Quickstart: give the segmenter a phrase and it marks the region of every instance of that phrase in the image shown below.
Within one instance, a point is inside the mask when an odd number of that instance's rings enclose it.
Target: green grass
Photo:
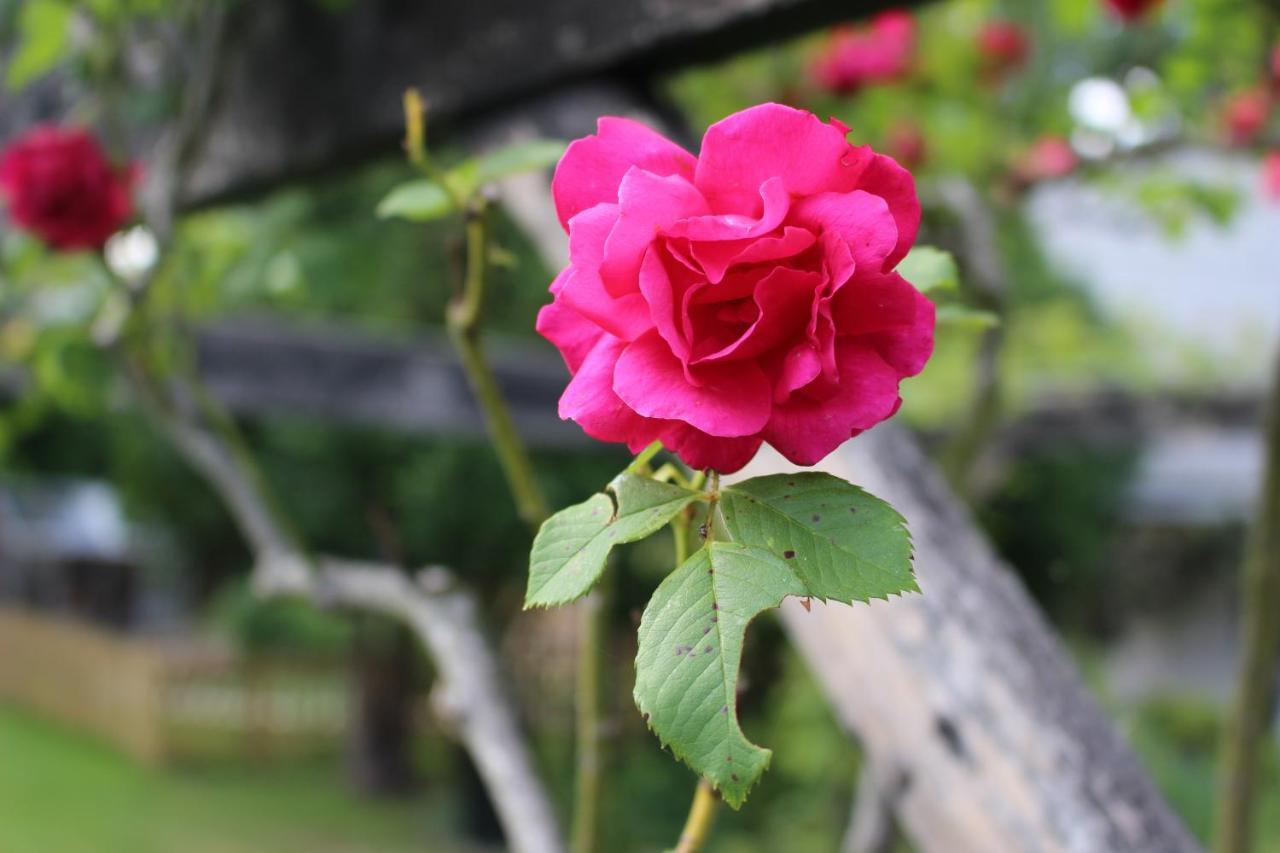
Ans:
[[[351,851],[459,850],[448,838],[448,815],[457,809],[450,796],[433,796],[430,791],[399,801],[362,800],[344,787],[339,770],[331,760],[276,766],[221,768],[201,771],[145,768],[90,738],[14,710],[0,707],[0,850],[10,853],[168,853],[240,853],[244,851],[307,851],[311,853],[345,853]]]

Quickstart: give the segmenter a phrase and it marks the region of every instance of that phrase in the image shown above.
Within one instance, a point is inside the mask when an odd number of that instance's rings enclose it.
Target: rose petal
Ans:
[[[770,178],[780,178],[789,194],[794,197],[829,191],[846,192],[856,188],[869,159],[869,151],[850,146],[839,129],[823,122],[811,113],[771,102],[744,110],[711,125],[704,136],[696,168],[694,182],[715,211],[759,216],[762,209],[759,189]]]
[[[571,264],[554,283],[558,300],[612,335],[631,341],[652,327],[647,306],[638,291],[616,298],[606,290],[598,271],[603,255],[604,243],[618,215],[618,205],[600,204],[579,213],[569,223],[569,251]]]
[[[774,399],[775,403],[782,403],[788,400],[795,391],[808,385],[821,374],[822,360],[815,345],[806,342],[797,345],[788,352],[782,362],[781,369],[775,384]]]
[[[696,161],[690,153],[644,125],[628,119],[604,116],[598,122],[596,135],[578,139],[569,145],[556,168],[552,184],[553,197],[561,224],[567,230],[570,219],[580,212],[603,202],[617,202],[619,186],[623,177],[631,167],[638,166],[659,176],[676,175],[692,178]]]
[[[899,404],[898,387],[900,375],[869,346],[841,341],[838,347],[840,374],[839,390],[830,398],[818,401],[799,393],[775,408],[763,434],[766,440],[794,464],[814,465],[855,433],[871,427],[893,414]]]
[[[619,188],[619,214],[604,244],[600,275],[610,293],[617,296],[636,290],[641,263],[647,249],[657,234],[679,220],[707,213],[706,202],[690,182],[679,176],[661,176],[633,167],[624,175]]]
[[[585,357],[560,399],[558,409],[561,419],[571,419],[578,423],[587,434],[601,441],[628,442],[639,433],[650,432],[655,435],[662,424],[646,424],[644,419],[625,404],[613,391],[613,378],[618,357],[628,346],[627,342],[604,334]]]
[[[799,336],[803,331],[813,303],[813,294],[824,285],[825,277],[820,273],[797,270],[785,267],[776,267],[760,280],[754,291],[753,298],[757,311],[751,326],[732,343],[695,358],[694,364],[718,361],[740,360],[757,356],[769,349],[780,344],[790,336]]]
[[[847,244],[856,266],[879,271],[884,267],[886,258],[893,252],[898,241],[897,224],[884,198],[859,190],[846,193],[819,193],[799,201],[792,209],[791,220],[796,223],[812,230],[839,235]]]
[[[604,333],[598,326],[557,300],[542,307],[537,316],[536,330],[557,347],[571,373],[576,373],[586,357]]]
[[[897,230],[897,240],[895,248],[886,258],[883,269],[887,271],[901,261],[914,243],[918,232],[921,215],[921,209],[912,174],[890,157],[874,153],[861,179],[860,188],[881,197],[886,201],[895,221]]]
[[[679,420],[714,436],[725,437],[747,436],[758,432],[768,420],[771,406],[771,390],[769,381],[759,366],[752,363],[714,364],[702,366],[695,375],[700,384],[694,385],[687,380],[681,363],[656,331],[651,331],[627,346],[618,361],[614,374],[614,390],[621,399],[636,412],[646,417]]]
[[[935,307],[931,301],[895,272],[871,277],[856,276],[835,298],[832,309],[841,334],[859,338],[873,345],[883,358],[904,376],[913,376],[921,371],[932,353],[934,341]]]
[[[737,438],[727,438],[709,435],[685,424],[673,424],[665,429],[661,436],[664,446],[679,456],[692,469],[712,469],[725,474],[733,473],[745,466],[755,455],[763,441],[759,435]]]
[[[814,244],[816,239],[813,233],[803,228],[786,226],[780,235],[741,240],[692,243],[691,252],[711,283],[719,283],[729,268],[736,265],[775,260],[791,257],[804,251]]]
[[[675,308],[676,301],[670,276],[662,261],[661,250],[652,245],[645,254],[639,276],[641,292],[648,306],[653,325],[667,343],[671,350],[682,362],[688,359],[689,349],[684,332],[677,323]]]
[[[758,217],[734,213],[727,213],[697,216],[678,223],[668,229],[667,236],[687,238],[696,241],[721,241],[760,237],[778,228],[786,217],[791,204],[791,198],[782,179],[775,177],[765,181],[759,189],[761,211]]]

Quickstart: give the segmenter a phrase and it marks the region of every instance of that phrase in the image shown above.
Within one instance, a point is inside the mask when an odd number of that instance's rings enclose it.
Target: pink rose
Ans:
[[[1070,144],[1066,139],[1056,136],[1044,136],[1034,142],[1019,158],[1014,167],[1015,176],[1021,181],[1027,184],[1064,177],[1074,171],[1078,165],[1078,159]]]
[[[1223,113],[1223,125],[1229,143],[1235,145],[1248,145],[1261,133],[1268,119],[1271,107],[1271,101],[1269,93],[1261,87],[1255,87],[1235,94],[1227,100]]]
[[[1001,20],[993,20],[984,24],[978,35],[977,44],[982,64],[982,70],[985,77],[991,80],[997,80],[1024,65],[1030,53],[1031,45],[1028,37],[1020,25],[1012,22]]]
[[[912,175],[891,159],[846,141],[847,127],[786,106],[767,103],[730,116],[707,129],[698,158],[637,122],[602,117],[596,134],[571,143],[556,171],[552,188],[561,222],[569,234],[570,263],[549,287],[555,299],[539,313],[537,329],[559,348],[573,376],[558,409],[596,439],[626,443],[635,453],[657,438],[693,468],[737,471],[766,440],[797,464],[814,464],[850,437],[893,415],[899,405],[898,382],[921,371],[933,348],[934,305],[893,270],[915,240],[920,212]]]
[[[1264,191],[1271,200],[1280,202],[1280,149],[1269,152],[1264,156],[1262,170]]]
[[[868,84],[889,81],[903,76],[909,71],[915,46],[915,20],[909,12],[894,9],[875,16],[865,29],[843,27],[833,30],[829,42],[810,68],[812,77],[822,88],[839,93],[850,93]]]
[[[128,220],[132,212],[130,193],[135,174],[133,169],[118,169],[109,162],[97,140],[86,130],[39,126],[12,142],[0,155],[0,194],[7,199],[10,218],[18,225],[35,234],[51,247],[62,250],[97,249]]]

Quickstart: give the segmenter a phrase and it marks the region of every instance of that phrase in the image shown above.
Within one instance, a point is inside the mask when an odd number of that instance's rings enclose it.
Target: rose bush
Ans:
[[[779,104],[764,104],[730,116],[708,128],[697,157],[639,123],[619,118],[601,118],[597,134],[571,143],[556,169],[553,190],[559,218],[569,234],[570,263],[550,285],[555,300],[538,315],[538,330],[558,346],[573,376],[560,402],[560,413],[600,440],[626,443],[635,453],[657,438],[692,467],[737,471],[766,440],[796,464],[815,464],[848,438],[891,416],[899,407],[898,382],[921,371],[933,348],[933,304],[893,270],[915,240],[920,212],[912,175],[892,159],[846,141],[847,127]]]
[[[128,220],[132,212],[130,192],[134,177],[133,169],[118,169],[111,164],[95,138],[84,129],[43,126],[33,129],[10,144],[0,156],[0,192],[7,201],[10,218],[19,226],[33,233],[52,247],[60,250],[97,249]]]

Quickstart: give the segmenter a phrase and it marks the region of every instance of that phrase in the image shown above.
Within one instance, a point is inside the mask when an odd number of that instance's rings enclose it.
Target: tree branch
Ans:
[[[320,607],[367,610],[399,618],[413,629],[438,670],[438,708],[444,711],[481,774],[512,849],[524,853],[555,853],[564,849],[548,797],[536,773],[513,706],[504,689],[499,665],[481,629],[474,598],[457,584],[449,570],[435,566],[412,577],[387,564],[309,557],[297,544],[267,500],[256,472],[240,450],[208,426],[194,409],[161,396],[137,366],[125,363],[125,375],[150,416],[188,461],[206,479],[227,506],[254,553],[253,588],[261,596],[298,596]],[[174,399],[194,399],[196,392],[178,384],[179,391],[167,396]]]

